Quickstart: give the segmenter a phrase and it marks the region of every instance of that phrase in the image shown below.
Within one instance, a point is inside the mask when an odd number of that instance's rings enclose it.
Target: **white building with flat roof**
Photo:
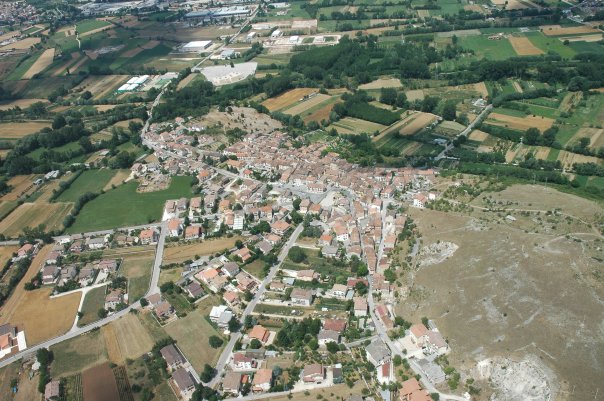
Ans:
[[[205,40],[201,41],[192,41],[186,44],[181,48],[185,52],[201,52],[207,49],[211,46],[213,42],[210,40]]]

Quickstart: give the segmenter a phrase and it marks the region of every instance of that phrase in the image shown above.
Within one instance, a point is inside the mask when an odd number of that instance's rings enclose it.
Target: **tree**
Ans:
[[[293,204],[294,210],[298,211],[300,209],[300,205],[302,200],[300,198],[296,198],[293,202]]]
[[[447,101],[444,106],[443,109],[442,115],[445,120],[451,121],[455,120],[456,116],[456,106],[454,102],[452,101]]]
[[[223,345],[224,341],[219,337],[215,335],[213,335],[209,337],[209,343],[212,348],[219,348]]]
[[[262,347],[262,343],[257,339],[256,340],[255,338],[250,341],[249,345],[251,349],[259,349]]]
[[[397,102],[397,94],[396,89],[392,88],[383,88],[381,89],[380,102],[390,105],[395,105]]]
[[[394,366],[400,366],[402,364],[402,360],[401,356],[397,354],[397,355],[394,356],[393,360]]]
[[[103,318],[107,317],[108,312],[107,311],[106,309],[102,308],[100,308],[97,313],[99,318],[103,319]]]
[[[298,246],[292,246],[288,252],[288,257],[295,263],[301,263],[306,260],[307,257],[304,251]]]
[[[228,328],[230,332],[236,332],[240,329],[241,325],[237,319],[238,318],[232,317],[228,323]]]
[[[357,276],[359,277],[363,277],[368,275],[369,271],[368,272],[368,267],[364,264],[362,264],[358,267],[357,272]]]
[[[217,374],[216,369],[212,368],[213,367],[208,364],[204,364],[204,369],[200,375],[200,379],[205,383],[206,383],[212,380],[212,378]]]
[[[327,350],[331,353],[334,354],[338,352],[339,351],[339,347],[337,343],[333,342],[328,342],[326,345]]]
[[[55,117],[52,124],[52,128],[55,130],[59,129],[67,125],[67,123],[63,115],[60,114],[56,116]]]
[[[537,128],[531,127],[526,131],[524,139],[525,143],[529,145],[536,145],[539,141],[541,136],[540,132]]]

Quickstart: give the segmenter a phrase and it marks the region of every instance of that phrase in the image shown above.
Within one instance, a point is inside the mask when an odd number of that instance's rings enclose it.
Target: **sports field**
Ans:
[[[133,181],[111,190],[89,202],[82,209],[75,222],[67,231],[73,233],[143,224],[155,221],[161,218],[165,200],[191,196],[191,177],[173,177],[170,187],[166,190],[146,193],[137,193],[138,182]]]
[[[73,203],[52,203],[40,202],[30,203],[28,202],[21,205],[0,222],[0,233],[10,237],[18,236],[22,232],[23,228],[28,227],[32,228],[44,224],[47,231],[56,230],[61,230],[63,226],[63,220],[69,213],[73,207]]]

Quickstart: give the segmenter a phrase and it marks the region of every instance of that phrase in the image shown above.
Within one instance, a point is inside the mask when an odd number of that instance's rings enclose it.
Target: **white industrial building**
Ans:
[[[202,41],[193,41],[186,44],[181,48],[185,52],[201,52],[207,49],[212,45],[212,41],[210,40],[206,40]]]

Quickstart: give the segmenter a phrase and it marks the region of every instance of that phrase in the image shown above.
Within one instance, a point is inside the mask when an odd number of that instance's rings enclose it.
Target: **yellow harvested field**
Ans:
[[[587,26],[561,27],[560,25],[545,25],[540,27],[544,35],[551,36],[575,35],[580,34],[588,34],[603,33],[599,29],[587,27]]]
[[[177,90],[179,90],[185,87],[199,75],[191,72],[187,77],[180,81],[179,82],[177,86]]]
[[[112,90],[128,79],[128,75],[108,75],[106,76],[92,76],[85,79],[81,84],[74,88],[74,92],[82,92],[88,90],[94,95],[94,99],[98,99],[109,93]]]
[[[80,37],[84,37],[92,35],[113,28],[113,25],[108,25],[103,27],[102,27],[92,30],[80,34]]]
[[[40,73],[46,69],[52,63],[54,59],[55,49],[51,48],[44,51],[40,56],[22,77],[22,79],[29,79],[33,78],[36,74]]]
[[[19,248],[19,246],[14,246],[10,245],[12,246],[0,246],[0,266],[4,267],[7,261],[12,258],[13,253],[17,251]]]
[[[538,129],[542,132],[552,126],[554,122],[554,119],[539,116],[539,117],[534,116],[518,117],[506,115],[498,113],[491,113],[488,117],[487,122],[492,125],[503,126],[518,130],[525,131],[533,127]]]
[[[30,37],[23,39],[13,43],[0,47],[0,51],[13,49],[16,50],[25,50],[30,48],[30,47],[40,43],[41,39],[42,38],[36,37]]]
[[[485,83],[484,82],[474,83],[474,90],[478,92],[484,97],[488,97],[488,90]]]
[[[10,31],[6,33],[0,35],[0,42],[2,42],[12,38],[20,35],[20,32],[18,31]]]
[[[481,6],[476,4],[471,4],[473,5],[466,5],[464,6],[464,10],[469,11],[471,11],[483,14],[487,13],[487,10],[486,10],[482,7]]]
[[[561,150],[558,156],[557,160],[559,160],[565,168],[571,168],[574,163],[594,163],[602,166],[602,160],[598,158],[593,156],[589,156],[573,153],[563,150]]]
[[[320,122],[324,120],[328,120],[331,112],[333,108],[337,102],[335,102],[327,105],[309,115],[304,118],[304,122],[306,123],[310,121],[313,121]]]
[[[525,92],[524,91],[521,85],[516,81],[512,81],[512,84],[516,92],[521,93]]]
[[[332,127],[336,129],[338,133],[347,134],[356,134],[365,133],[370,134],[376,132],[380,132],[388,127],[384,125],[368,121],[351,117],[346,117],[332,124],[329,129]]]
[[[323,94],[316,94],[308,99],[290,108],[284,110],[281,112],[291,115],[297,115],[302,113],[316,106],[325,101],[330,100],[331,96]]]
[[[508,39],[517,55],[521,56],[530,55],[537,55],[544,54],[544,52],[533,44],[527,37],[521,36],[510,36]]]
[[[69,213],[73,207],[73,203],[53,203],[37,202],[35,203],[24,203],[21,205],[0,222],[0,233],[10,237],[15,237],[19,235],[25,227],[36,227],[43,223],[47,231],[58,230],[62,229],[64,219]]]
[[[366,90],[374,89],[389,88],[400,88],[403,86],[400,79],[394,78],[381,78],[366,84],[359,85],[359,89]]]
[[[108,183],[107,183],[103,189],[106,191],[112,188],[113,185],[118,186],[124,183],[122,182],[127,179],[130,175],[130,170],[118,170]]]
[[[413,119],[400,129],[399,134],[404,136],[409,135],[413,135],[425,127],[438,119],[438,116],[430,113],[420,112],[413,115]]]
[[[414,90],[410,90],[405,92],[408,101],[423,100],[425,96],[423,90],[421,89],[418,89]]]
[[[23,137],[34,133],[42,129],[51,125],[50,123],[42,122],[17,122],[13,123],[0,123],[0,139],[19,139]]]
[[[213,254],[233,247],[236,241],[244,238],[235,236],[230,238],[222,238],[207,240],[191,244],[172,246],[165,248],[163,262],[164,264],[179,263],[190,259],[194,259],[196,255],[200,256]]]
[[[603,38],[602,33],[597,33],[599,34],[592,34],[576,36],[562,37],[558,39],[563,42],[565,41],[574,42],[582,41],[589,42],[598,42],[602,40]]]
[[[571,110],[572,107],[580,102],[583,97],[583,93],[581,92],[570,92],[565,95],[559,107],[559,110],[567,112]]]
[[[312,88],[297,88],[286,92],[276,97],[267,99],[262,103],[270,112],[282,109],[288,107],[297,102],[303,100],[304,97],[314,93],[318,92],[318,89]]]
[[[0,198],[1,200],[6,201],[14,201],[19,199],[25,193],[32,189],[33,183],[38,176],[34,175],[21,175],[10,178],[7,184],[12,187],[11,191]]]
[[[101,330],[105,343],[109,358],[114,363],[119,364],[123,364],[126,359],[135,359],[141,356],[150,350],[153,346],[153,340],[150,335],[136,315],[128,314],[105,326]]]
[[[23,109],[28,107],[35,103],[41,102],[46,104],[50,102],[46,99],[39,99],[33,98],[35,99],[19,99],[8,102],[4,102],[0,103],[0,110],[8,110],[13,108],[18,107]]]
[[[477,141],[478,142],[482,142],[487,139],[489,135],[486,133],[482,131],[478,130],[474,130],[469,134],[468,138],[471,140]]]
[[[419,9],[421,10],[417,10],[419,18],[426,18],[430,16],[430,14],[429,10],[427,10]]]

